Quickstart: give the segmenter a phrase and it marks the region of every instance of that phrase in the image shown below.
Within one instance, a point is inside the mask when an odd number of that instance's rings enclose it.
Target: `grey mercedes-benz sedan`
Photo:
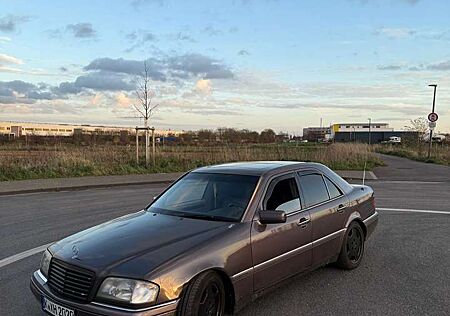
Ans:
[[[378,217],[375,207],[373,189],[363,185],[350,185],[326,166],[315,163],[285,162],[246,162],[225,164],[201,168],[188,173],[172,184],[143,210],[88,229],[66,238],[50,246],[44,253],[40,268],[32,276],[31,289],[40,302],[42,310],[52,315],[82,316],[89,315],[216,315],[232,314],[263,292],[285,279],[330,263],[346,269],[356,268],[363,258],[365,242],[377,225]]]

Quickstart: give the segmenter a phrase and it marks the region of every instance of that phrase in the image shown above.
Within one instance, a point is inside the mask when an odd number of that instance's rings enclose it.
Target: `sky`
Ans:
[[[439,115],[437,131],[450,132],[450,2],[446,0],[338,0],[334,1],[234,0],[206,0],[38,1],[0,0],[0,120],[97,124],[132,126],[142,124],[134,107],[139,104],[135,90],[146,61],[150,69],[153,104],[158,105],[152,116],[150,124],[158,128],[184,130],[225,127],[258,130],[269,128],[300,135],[303,127],[323,125],[342,122],[386,122],[399,129],[404,128],[413,119],[426,116],[431,110],[433,91],[428,84],[437,84],[436,111]]]

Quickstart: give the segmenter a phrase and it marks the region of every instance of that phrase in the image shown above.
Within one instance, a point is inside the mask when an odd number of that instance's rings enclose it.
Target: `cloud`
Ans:
[[[416,32],[418,31],[408,28],[388,28],[384,27],[375,31],[376,36],[377,35],[381,35],[385,36],[390,39],[400,39],[407,38],[413,36],[418,33]]]
[[[168,77],[187,79],[194,76],[206,79],[231,79],[235,76],[231,69],[222,62],[207,56],[193,53],[193,54],[178,55],[169,57],[159,58],[161,59],[151,58],[146,60],[148,66],[150,70],[149,74],[152,79],[158,81],[166,81]],[[83,68],[87,71],[102,71],[134,75],[139,75],[143,72],[144,61],[138,60],[129,60],[121,58],[116,59],[108,58],[97,58]]]
[[[192,75],[201,76],[206,79],[230,79],[234,78],[234,74],[229,67],[225,65],[220,61],[201,54],[187,54],[180,56],[170,57],[168,60],[168,66],[170,70],[178,71]]]
[[[445,61],[441,62],[440,62],[428,65],[427,68],[429,70],[447,71],[450,70],[450,60]]]
[[[12,32],[16,32],[18,29],[19,25],[29,21],[31,17],[27,16],[26,16],[7,15],[1,18],[0,19],[0,31],[12,33]]]
[[[377,66],[377,69],[380,70],[386,70],[391,71],[402,70],[403,68],[403,66],[401,65],[381,65]]]
[[[184,32],[180,32],[176,34],[175,39],[179,41],[184,41],[191,42],[193,43],[197,41],[190,35]]]
[[[0,104],[31,104],[36,102],[39,100],[53,100],[61,97],[51,91],[47,85],[43,84],[37,85],[19,80],[12,81],[0,81]]]
[[[11,40],[11,38],[9,37],[4,36],[0,36],[0,43],[10,42]]]
[[[126,74],[133,75],[139,75],[143,73],[144,67],[144,61],[132,60],[128,60],[121,58],[116,59],[108,58],[99,58],[94,60],[86,66],[85,65],[84,70],[92,70]],[[149,76],[154,80],[161,81],[165,81],[166,79],[165,75],[162,73],[162,69],[163,63],[155,59],[148,59],[146,61],[149,68]]]
[[[247,51],[248,50],[243,49],[239,51],[238,51],[237,55],[242,56],[246,56],[251,54]]]
[[[22,60],[15,57],[9,55],[3,54],[0,53],[0,67],[1,65],[10,64],[14,64],[19,65],[23,64],[23,62]]]
[[[79,23],[75,24],[70,24],[66,26],[66,30],[71,33],[74,37],[79,38],[92,38],[96,37],[97,33],[94,29],[91,23]]]
[[[121,92],[115,95],[115,100],[117,104],[118,107],[123,108],[129,108],[132,103],[132,101],[125,93]]]
[[[212,87],[211,80],[205,79],[201,79],[197,81],[195,85],[195,91],[201,94],[206,95],[211,95],[212,91]]]
[[[210,36],[214,36],[221,35],[223,32],[221,30],[217,29],[210,25],[206,27],[203,30],[203,32],[207,33]]]
[[[144,30],[137,30],[139,31],[134,31],[125,35],[125,38],[132,43],[132,46],[126,49],[125,52],[130,52],[140,47],[142,47],[151,42],[155,42],[157,40],[156,36],[152,33],[148,31]]]
[[[130,82],[126,79],[124,75],[108,72],[95,72],[84,75],[78,76],[74,82],[63,82],[54,90],[61,94],[75,94],[79,93],[85,89],[88,89],[98,91],[130,91],[135,89],[135,85]]]
[[[423,71],[427,70],[432,71],[446,71],[450,70],[450,60],[446,60],[446,61],[437,62],[435,63],[431,63],[427,65],[421,64],[414,65],[400,64],[381,65],[377,66],[378,71],[379,70],[394,71],[401,70],[416,71]]]

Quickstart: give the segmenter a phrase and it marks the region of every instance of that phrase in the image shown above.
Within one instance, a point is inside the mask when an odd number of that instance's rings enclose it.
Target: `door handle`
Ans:
[[[339,213],[343,213],[346,207],[344,204],[340,204],[337,209],[338,214]]]
[[[302,217],[297,223],[297,225],[301,227],[302,228],[306,228],[308,223],[310,222],[310,218]]]

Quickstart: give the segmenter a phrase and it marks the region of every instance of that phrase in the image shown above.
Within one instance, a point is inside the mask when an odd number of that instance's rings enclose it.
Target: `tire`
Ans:
[[[340,254],[336,263],[337,266],[343,269],[347,269],[349,270],[357,268],[360,264],[362,260],[364,252],[365,247],[364,246],[365,237],[364,232],[360,224],[354,221],[349,226],[345,234]]]
[[[218,274],[212,271],[208,271],[201,274],[196,277],[189,283],[182,296],[177,314],[179,316],[223,316],[225,309],[225,288],[222,280]]]

